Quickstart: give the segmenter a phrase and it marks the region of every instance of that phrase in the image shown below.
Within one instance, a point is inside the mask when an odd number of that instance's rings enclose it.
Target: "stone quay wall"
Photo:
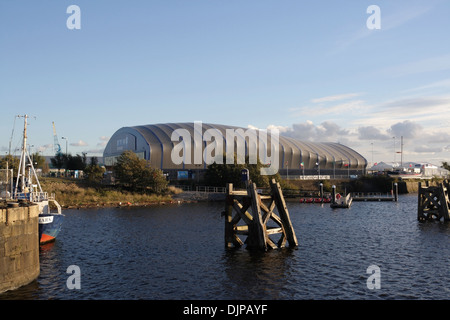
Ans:
[[[18,288],[31,282],[39,276],[40,270],[39,256],[38,221],[39,210],[37,205],[11,207],[10,203],[8,207],[0,208],[0,293]]]

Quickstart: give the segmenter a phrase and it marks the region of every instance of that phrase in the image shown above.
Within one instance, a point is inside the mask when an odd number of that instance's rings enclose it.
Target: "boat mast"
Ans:
[[[21,193],[29,192],[29,190],[26,190],[26,185],[25,181],[26,173],[26,160],[28,157],[29,164],[38,185],[40,192],[43,192],[38,179],[32,162],[27,149],[27,119],[29,118],[28,114],[23,116],[17,116],[24,118],[24,124],[23,139],[22,150],[19,165],[18,174],[16,182],[16,197],[19,189],[19,181],[21,182],[20,189]],[[31,185],[31,176],[28,182],[28,185]]]
[[[20,115],[16,117],[23,117],[24,119],[24,127],[23,138],[22,147],[19,165],[16,183],[16,187],[15,189],[16,197],[19,190],[19,181],[21,182],[20,185],[20,191],[22,194],[25,190],[25,178],[26,158],[25,154],[26,152],[27,130],[27,120],[28,116],[27,115],[21,116]]]

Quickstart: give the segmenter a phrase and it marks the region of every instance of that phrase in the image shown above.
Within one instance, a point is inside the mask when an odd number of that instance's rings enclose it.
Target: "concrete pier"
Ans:
[[[37,205],[23,206],[18,206],[16,202],[14,208],[11,203],[7,207],[0,208],[0,293],[18,288],[31,282],[37,278],[40,272],[39,255],[39,244],[38,217],[39,213]]]

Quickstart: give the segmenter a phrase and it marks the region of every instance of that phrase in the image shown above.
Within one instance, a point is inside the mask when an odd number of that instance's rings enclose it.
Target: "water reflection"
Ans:
[[[282,299],[282,293],[288,284],[289,278],[293,271],[291,269],[293,265],[292,261],[295,257],[294,253],[296,249],[286,248],[267,252],[253,251],[242,249],[226,249],[224,256],[224,264],[226,277],[222,286],[225,288],[230,299]]]
[[[450,299],[450,249],[449,245],[450,223],[441,222],[419,223],[417,217],[416,197],[400,197],[399,203],[355,203],[350,210],[332,210],[329,206],[288,202],[288,208],[299,243],[298,249],[285,248],[264,253],[245,249],[224,249],[224,222],[220,215],[223,210],[223,203],[206,203],[140,208],[106,208],[90,210],[67,210],[64,228],[56,242],[42,247],[40,253],[41,273],[37,281],[17,290],[0,295],[1,299],[250,299]],[[366,268],[373,264],[379,265],[382,273],[381,290],[368,290]],[[67,268],[71,265],[78,265],[81,270],[81,290],[70,290],[66,288]]]

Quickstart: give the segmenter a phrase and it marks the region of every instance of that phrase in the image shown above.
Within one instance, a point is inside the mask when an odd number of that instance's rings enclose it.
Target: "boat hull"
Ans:
[[[59,213],[55,214],[50,213],[48,214],[39,214],[39,238],[40,244],[48,243],[54,241],[60,232],[64,217],[64,215]]]

